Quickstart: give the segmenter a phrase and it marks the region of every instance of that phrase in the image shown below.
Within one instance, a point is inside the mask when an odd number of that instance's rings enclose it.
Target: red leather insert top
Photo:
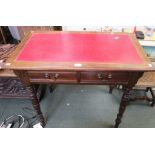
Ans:
[[[16,60],[19,61],[31,61],[54,62],[93,62],[112,63],[135,64],[139,64],[143,62],[141,58],[139,56],[133,44],[128,35],[120,34],[105,34],[85,33],[55,33],[51,34],[43,33],[35,33],[37,34],[32,34],[32,35],[28,40],[20,52]]]

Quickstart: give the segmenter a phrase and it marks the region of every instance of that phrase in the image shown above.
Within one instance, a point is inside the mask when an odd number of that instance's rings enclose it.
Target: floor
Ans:
[[[58,85],[53,93],[49,93],[49,90],[47,89],[45,97],[42,99],[41,104],[42,111],[47,121],[46,128],[112,128],[117,114],[122,93],[121,90],[115,89],[112,94],[107,93],[109,89],[107,86],[91,85],[62,85]],[[124,115],[120,128],[155,128],[155,107],[150,107],[148,102],[144,101],[137,101],[129,104]],[[31,102],[29,100],[15,99],[0,99],[0,123],[6,118],[14,114],[23,114],[22,107],[27,107],[32,108]],[[135,93],[143,93],[138,91]],[[29,116],[33,114],[32,113],[27,115]]]

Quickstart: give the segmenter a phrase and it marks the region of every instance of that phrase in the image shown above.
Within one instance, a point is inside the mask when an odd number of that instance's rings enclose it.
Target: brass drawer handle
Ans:
[[[44,77],[45,75],[45,78],[49,78],[49,73],[45,73]]]
[[[55,80],[59,78],[58,77],[61,75],[57,73],[54,75],[54,78]]]
[[[101,81],[104,77],[110,79],[112,78],[112,74],[110,73],[107,75],[103,73],[98,73],[97,75],[98,79],[101,79]]]
[[[97,75],[98,79],[103,79],[103,74],[102,73],[98,73]]]
[[[108,79],[111,79],[112,78],[112,74],[109,73],[108,75]]]

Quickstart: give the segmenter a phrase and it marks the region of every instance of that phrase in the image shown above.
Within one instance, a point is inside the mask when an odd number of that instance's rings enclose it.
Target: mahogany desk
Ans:
[[[33,106],[38,116],[39,120],[44,127],[45,123],[44,118],[40,109],[40,106],[36,96],[36,93],[32,86],[33,83],[56,84],[89,84],[112,85],[121,85],[125,88],[122,90],[124,90],[116,120],[115,127],[118,127],[121,122],[122,117],[129,99],[130,91],[137,81],[143,74],[144,71],[148,71],[152,70],[152,65],[150,61],[144,53],[143,49],[138,42],[134,34],[120,33],[112,33],[90,32],[57,32],[32,32],[27,35],[22,41],[16,49],[10,58],[6,61],[5,67],[13,70],[30,92]]]

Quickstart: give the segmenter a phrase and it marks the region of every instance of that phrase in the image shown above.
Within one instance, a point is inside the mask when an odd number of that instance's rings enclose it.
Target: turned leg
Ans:
[[[56,85],[52,84],[53,85],[49,85],[50,94],[51,93],[52,93],[56,87]]]
[[[153,107],[155,104],[155,96],[153,91],[152,88],[149,88],[150,92],[152,96],[152,102],[151,106]]]
[[[149,91],[149,87],[147,87],[145,91],[148,92]]]
[[[42,85],[41,90],[41,92],[39,100],[40,101],[44,98],[46,90],[46,85]]]
[[[30,86],[26,86],[26,87],[30,93],[31,94],[31,98],[32,104],[34,109],[37,114],[37,117],[39,121],[44,128],[45,124],[45,121],[43,115],[41,111],[39,102],[34,88],[32,85],[28,85]]]
[[[130,89],[128,88],[127,87],[124,91],[121,101],[118,114],[117,113],[117,117],[115,123],[115,128],[119,128],[118,127],[121,122],[122,116],[123,118],[123,113],[124,113],[128,102],[130,97]]]
[[[30,95],[30,96],[32,103],[34,109],[37,114],[37,117],[39,121],[44,128],[45,125],[45,121],[43,115],[41,111],[39,102],[37,97],[36,92],[34,88],[30,82],[29,79],[29,77],[26,71],[15,71],[15,72],[20,79],[23,85],[25,85],[26,88]]]
[[[109,92],[111,95],[113,90],[115,86],[115,85],[110,85],[109,88]]]
[[[121,122],[121,120],[125,111],[127,104],[130,99],[130,92],[137,82],[139,78],[143,75],[143,72],[131,72],[129,75],[130,78],[128,82],[128,85],[123,85],[123,89],[121,90],[123,90],[123,94],[120,105],[118,115],[117,113],[117,117],[115,121],[115,128],[117,128]]]

